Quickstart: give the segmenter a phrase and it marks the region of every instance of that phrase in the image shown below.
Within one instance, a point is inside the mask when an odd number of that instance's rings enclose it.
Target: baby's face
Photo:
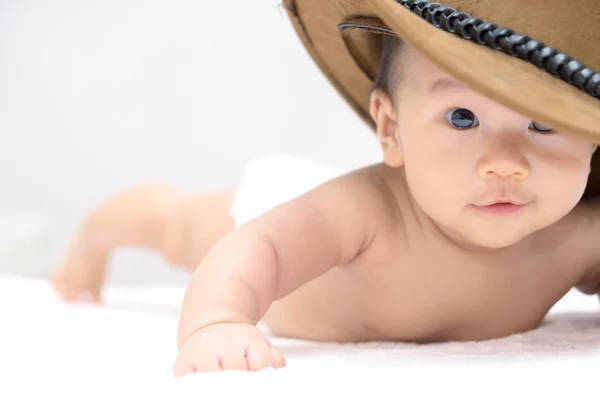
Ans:
[[[591,143],[562,132],[552,130],[483,96],[449,76],[412,49],[404,49],[408,51],[403,60],[404,77],[395,95],[394,115],[398,145],[412,197],[416,203],[436,224],[448,236],[469,247],[490,249],[510,246],[534,232],[553,224],[572,210],[582,197],[590,170],[591,157],[595,148]]]

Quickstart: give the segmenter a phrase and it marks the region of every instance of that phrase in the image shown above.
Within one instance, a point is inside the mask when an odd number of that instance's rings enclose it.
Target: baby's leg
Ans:
[[[159,252],[169,263],[192,270],[197,266],[213,245],[224,235],[234,229],[234,223],[229,211],[235,189],[229,189],[191,196],[185,196],[169,185],[148,184],[132,188],[120,193],[104,202],[85,219],[67,253],[65,260],[52,277],[52,282],[59,294],[67,301],[88,300],[99,301],[108,261],[112,252],[122,246],[132,246],[150,249]]]

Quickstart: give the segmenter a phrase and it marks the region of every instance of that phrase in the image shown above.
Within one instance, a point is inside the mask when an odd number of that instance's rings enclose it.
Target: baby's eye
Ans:
[[[457,129],[461,130],[470,129],[475,127],[479,125],[479,122],[477,118],[474,113],[467,109],[461,108],[454,108],[448,112],[445,116],[448,121]]]
[[[553,131],[552,128],[547,127],[538,123],[534,121],[530,123],[529,128],[529,129],[542,133],[550,133]]]

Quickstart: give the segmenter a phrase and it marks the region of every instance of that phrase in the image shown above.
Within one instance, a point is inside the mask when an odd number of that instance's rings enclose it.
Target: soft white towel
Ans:
[[[339,398],[344,397],[412,399],[445,398],[453,394],[466,398],[562,398],[583,395],[595,397],[599,392],[598,368],[600,364],[600,317],[597,298],[572,291],[554,307],[543,327],[525,334],[479,343],[454,343],[427,345],[370,343],[357,345],[339,345],[272,338],[289,360],[286,369],[257,372],[216,372],[177,379],[171,378],[171,366],[176,353],[175,340],[179,309],[185,288],[172,286],[161,286],[138,288],[109,287],[106,292],[106,304],[102,306],[66,305],[57,300],[49,284],[45,280],[0,275],[0,399],[23,399],[57,397],[61,399],[100,399],[143,398],[147,399],[268,398]]]

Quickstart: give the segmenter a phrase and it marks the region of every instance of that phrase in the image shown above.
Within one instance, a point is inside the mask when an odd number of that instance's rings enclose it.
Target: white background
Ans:
[[[303,156],[345,168],[351,168],[381,159],[380,151],[369,128],[350,109],[310,59],[277,0],[231,0],[227,1],[155,0],[54,0],[0,0],[0,223],[14,215],[49,217],[51,234],[47,253],[38,248],[45,274],[57,266],[79,222],[92,206],[132,184],[163,179],[189,192],[232,184],[240,179],[244,164],[253,158],[275,152]],[[187,274],[168,267],[157,255],[136,249],[121,249],[111,261],[110,281],[119,283],[186,282]]]

